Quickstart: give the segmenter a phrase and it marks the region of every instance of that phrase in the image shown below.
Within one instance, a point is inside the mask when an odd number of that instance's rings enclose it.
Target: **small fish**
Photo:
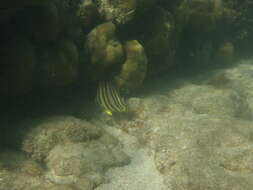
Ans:
[[[95,100],[98,105],[102,107],[102,108],[106,114],[111,116],[113,113],[114,112],[126,112],[127,110],[127,106],[125,101],[123,97],[121,97],[118,90],[111,82],[107,81],[104,81],[100,82],[97,89],[97,93],[96,98]]]

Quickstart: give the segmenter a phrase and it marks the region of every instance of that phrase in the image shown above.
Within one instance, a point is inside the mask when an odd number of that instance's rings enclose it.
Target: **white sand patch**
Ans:
[[[148,154],[148,149],[141,147],[136,138],[125,133],[118,129],[110,127],[105,127],[107,131],[120,140],[123,145],[123,151],[131,157],[131,163],[124,167],[119,167],[110,169],[105,175],[110,179],[109,183],[100,186],[95,190],[162,190],[166,189],[163,183],[163,178],[157,170],[155,166],[154,160],[152,155]]]

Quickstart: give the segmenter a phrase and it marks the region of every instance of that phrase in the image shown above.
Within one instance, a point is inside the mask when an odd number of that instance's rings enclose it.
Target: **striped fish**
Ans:
[[[110,82],[106,81],[101,81],[103,82],[100,82],[97,89],[97,93],[96,98],[95,100],[97,104],[101,106],[105,113],[109,115],[112,115],[113,112],[126,112],[127,110],[127,106],[125,101],[123,97],[120,96],[119,92],[114,85]]]

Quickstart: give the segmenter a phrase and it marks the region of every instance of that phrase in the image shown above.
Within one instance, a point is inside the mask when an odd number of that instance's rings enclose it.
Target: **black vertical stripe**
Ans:
[[[111,95],[111,92],[109,87],[110,87],[109,83],[107,82],[105,82],[105,86],[106,94],[107,102],[110,107],[110,110],[113,111],[117,111],[117,109],[115,109],[115,103]]]
[[[116,89],[115,88],[115,92],[118,103],[121,109],[121,110],[125,110],[126,105],[124,99],[125,98],[123,98],[119,95],[119,91]]]
[[[119,95],[119,93],[117,89],[112,85],[110,85],[111,90],[110,90],[116,106],[117,106],[117,108],[119,112],[123,110],[124,110],[124,106],[122,106],[121,99],[122,99]]]
[[[113,111],[113,107],[111,106],[109,101],[108,98],[108,94],[106,86],[106,82],[102,82],[101,87],[101,99],[103,102],[105,108],[110,110]]]
[[[107,82],[103,81],[99,83],[97,91],[96,99],[95,99],[98,104],[105,109],[107,109],[111,111],[114,111],[121,112],[126,110],[126,105],[124,100],[120,95],[118,89],[115,88],[111,82]]]
[[[107,85],[108,94],[110,98],[110,100],[115,110],[116,111],[120,111],[120,107],[119,107],[117,102],[113,91],[113,87],[111,83],[108,82]]]
[[[106,87],[107,85],[108,98],[110,102],[112,107],[113,107],[113,111],[120,111],[120,107],[118,107],[117,102],[115,100],[112,89],[113,86],[112,85],[110,82],[107,82]]]

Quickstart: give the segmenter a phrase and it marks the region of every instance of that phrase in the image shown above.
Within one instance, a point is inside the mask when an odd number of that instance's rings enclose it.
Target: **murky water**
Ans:
[[[152,190],[252,190],[252,167],[253,155],[252,151],[253,123],[253,61],[252,57],[253,27],[253,3],[249,0],[243,2],[236,0],[177,0],[173,1],[157,0],[118,0],[73,0],[36,2],[32,0],[22,2],[8,1],[0,2],[0,171],[0,190]]]

